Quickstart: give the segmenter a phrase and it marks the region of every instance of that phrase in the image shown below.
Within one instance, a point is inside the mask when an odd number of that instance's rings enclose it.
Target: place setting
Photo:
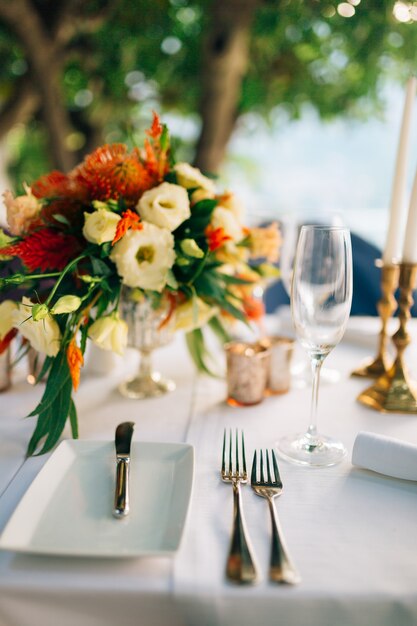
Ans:
[[[3,59],[0,89],[0,626],[138,626],[297,626],[415,626],[417,622],[415,523],[417,516],[417,298],[417,218],[415,37],[417,2],[396,0],[381,7],[358,0],[318,3],[162,0],[152,3],[17,0],[0,4],[0,45]]]
[[[115,442],[82,440],[64,440],[47,461],[29,487],[13,513],[0,537],[0,549],[49,556],[104,558],[131,558],[155,556],[162,557],[172,556],[178,550],[185,524],[192,488],[194,468],[193,447],[187,444],[132,441],[135,423],[123,422],[116,427]]]

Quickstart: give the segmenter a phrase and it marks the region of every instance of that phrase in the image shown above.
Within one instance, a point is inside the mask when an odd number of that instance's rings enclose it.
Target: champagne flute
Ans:
[[[318,395],[321,366],[326,357],[340,341],[344,333],[349,316],[352,298],[352,257],[350,235],[348,229],[339,227],[308,225],[301,228],[296,253],[291,290],[291,312],[297,336],[310,357],[313,375],[312,400],[311,404],[310,423],[305,433],[288,436],[279,440],[278,448],[282,455],[300,464],[312,466],[331,466],[342,460],[346,452],[342,443],[317,433],[317,415]]]
[[[283,243],[281,248],[280,265],[281,281],[289,298],[291,295],[291,284],[298,238],[303,221],[308,222],[306,217],[292,214],[284,216],[282,220],[283,238]],[[297,388],[302,388],[311,385],[311,376],[309,359],[307,355],[300,360],[296,360],[291,367],[293,386]],[[333,384],[339,381],[340,377],[339,371],[324,366],[321,371],[321,383]],[[339,214],[330,211],[327,215],[327,223],[332,226],[343,227],[344,225]]]

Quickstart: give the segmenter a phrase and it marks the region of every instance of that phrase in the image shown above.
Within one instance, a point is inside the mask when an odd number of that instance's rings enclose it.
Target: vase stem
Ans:
[[[152,351],[145,351],[141,350],[140,354],[139,377],[143,379],[148,379],[152,378]]]

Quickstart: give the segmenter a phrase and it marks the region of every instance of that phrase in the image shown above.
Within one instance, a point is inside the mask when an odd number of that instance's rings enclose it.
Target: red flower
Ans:
[[[136,150],[129,154],[124,144],[106,144],[87,156],[83,162],[74,173],[77,180],[81,185],[87,187],[91,199],[103,201],[122,197],[129,206],[135,205],[143,192],[152,186],[152,179],[142,163]]]
[[[54,271],[60,271],[65,268],[69,261],[77,256],[81,249],[78,241],[73,235],[66,235],[54,229],[46,228],[29,235],[19,242],[10,246],[0,249],[0,254],[4,254],[19,257],[26,266],[32,271],[40,270],[41,272]]]
[[[6,334],[0,342],[0,355],[7,350],[11,342],[16,335],[18,331],[17,329],[13,328]]]
[[[122,215],[121,220],[117,223],[116,232],[112,242],[112,246],[113,245],[124,236],[129,229],[136,230],[143,230],[143,225],[140,221],[140,216],[136,213],[131,210],[126,210]]]
[[[67,175],[59,171],[52,171],[52,172],[39,178],[31,187],[33,195],[38,198],[46,201],[41,211],[41,216],[45,222],[52,224],[56,227],[62,227],[62,223],[55,219],[54,215],[60,215],[64,217],[71,223],[73,227],[81,227],[83,214],[83,209],[88,199],[88,191],[86,187],[82,185],[80,181],[75,180],[72,174]]]
[[[227,235],[222,227],[215,228],[210,224],[205,228],[205,233],[210,251],[214,251],[218,249],[224,245],[228,241],[232,239],[229,235]]]

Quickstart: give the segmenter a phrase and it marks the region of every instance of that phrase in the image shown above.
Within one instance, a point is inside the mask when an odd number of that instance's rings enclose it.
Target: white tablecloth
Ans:
[[[246,486],[243,490],[245,515],[262,576],[258,586],[239,588],[225,582],[224,569],[232,518],[232,490],[218,479],[223,427],[242,427],[245,431],[249,467],[254,447],[271,447],[280,435],[303,430],[307,424],[311,389],[295,389],[286,395],[268,399],[256,407],[241,409],[225,406],[225,382],[195,376],[180,338],[175,343],[154,353],[157,366],[177,381],[177,391],[160,399],[133,402],[119,396],[114,387],[134,366],[134,356],[108,377],[85,377],[77,394],[81,436],[92,439],[113,439],[115,425],[124,419],[136,420],[135,439],[145,441],[176,441],[194,444],[196,457],[195,478],[191,506],[180,550],[173,559],[96,560],[42,557],[0,552],[0,626],[76,626],[152,625],[245,626],[279,624],[283,626],[354,626],[358,625],[409,626],[417,624],[417,563],[415,557],[415,529],[417,517],[417,484],[390,478],[352,467],[349,456],[358,430],[374,431],[417,444],[417,416],[379,414],[356,403],[355,398],[368,382],[348,377],[370,350],[347,341],[336,348],[326,364],[341,370],[340,383],[321,386],[319,429],[344,441],[349,455],[341,465],[326,469],[307,469],[280,461],[284,492],[276,502],[288,546],[304,580],[295,588],[272,585],[267,578],[270,533],[267,505]],[[46,458],[24,460],[24,450],[35,423],[22,419],[32,408],[42,389],[30,389],[22,379],[12,390],[0,398],[0,531],[4,526],[17,503]],[[408,349],[406,358],[417,373],[415,346]]]

